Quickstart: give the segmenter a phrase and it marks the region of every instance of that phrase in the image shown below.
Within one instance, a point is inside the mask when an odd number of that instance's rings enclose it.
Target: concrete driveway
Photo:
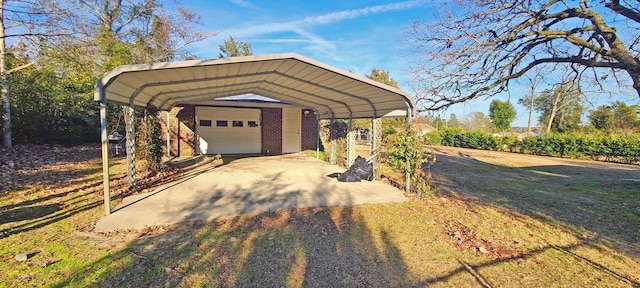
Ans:
[[[344,172],[344,168],[328,164],[323,161],[301,155],[285,155],[244,158],[236,160],[222,166],[204,165],[193,170],[180,180],[160,187],[154,192],[127,197],[115,208],[112,214],[104,217],[96,224],[95,231],[99,232],[130,228],[137,229],[155,225],[166,225],[195,220],[210,220],[246,214],[254,214],[281,209],[324,206],[347,206],[370,203],[404,202],[408,200],[400,189],[375,181],[366,181],[351,183],[342,183],[326,175],[336,172]]]

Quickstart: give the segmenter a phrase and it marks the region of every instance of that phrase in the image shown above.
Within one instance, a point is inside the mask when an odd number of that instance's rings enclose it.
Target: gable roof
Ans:
[[[390,116],[403,117],[410,111],[414,115],[415,105],[409,94],[401,90],[293,53],[203,60],[195,60],[121,66],[109,72],[97,83],[94,94],[94,100],[102,102],[141,107],[152,105],[161,110],[168,110],[179,104],[191,104],[205,100],[245,94],[253,94],[260,95],[314,110],[318,113],[320,119],[342,118],[365,118]]]

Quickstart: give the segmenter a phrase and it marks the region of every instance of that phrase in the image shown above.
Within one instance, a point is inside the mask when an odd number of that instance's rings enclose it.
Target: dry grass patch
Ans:
[[[271,287],[352,287],[356,286],[409,287],[440,286],[445,287],[526,287],[539,286],[639,287],[640,271],[636,244],[638,215],[621,207],[636,208],[637,195],[616,184],[611,177],[627,177],[638,170],[588,168],[585,164],[572,170],[568,164],[551,166],[518,160],[520,167],[498,164],[495,155],[485,159],[464,151],[442,150],[433,170],[439,193],[426,201],[350,207],[326,207],[293,209],[205,222],[193,222],[172,226],[151,227],[140,231],[123,231],[104,234],[93,233],[89,230],[103,213],[101,188],[99,151],[92,147],[84,158],[53,164],[51,170],[67,176],[65,183],[24,178],[20,185],[1,192],[0,201],[3,222],[0,251],[0,286],[15,287],[49,286],[54,287],[228,287],[232,286]],[[121,183],[124,164],[118,159],[114,164],[114,183]],[[18,262],[12,257],[18,253],[30,253],[28,261]],[[31,209],[39,213],[17,213]],[[601,183],[609,183],[604,190]]]
[[[422,287],[427,285],[440,286],[573,286],[632,287],[639,282],[640,265],[632,258],[594,241],[578,237],[571,231],[560,229],[525,216],[515,218],[492,207],[473,205],[449,198],[433,198],[428,205],[418,202],[351,207],[310,208],[287,210],[253,216],[245,216],[205,223],[195,222],[168,228],[160,233],[150,231],[124,249],[89,265],[90,270],[99,269],[106,272],[97,279],[90,279],[81,269],[59,285],[136,286],[221,287],[237,286],[284,287],[321,286],[325,287],[384,286]],[[449,237],[453,221],[472,231],[490,253],[483,253],[475,243],[467,245]]]

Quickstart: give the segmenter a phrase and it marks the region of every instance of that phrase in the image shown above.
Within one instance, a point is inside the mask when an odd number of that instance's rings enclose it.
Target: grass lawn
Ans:
[[[142,231],[120,231],[102,234],[92,232],[93,226],[104,213],[102,202],[101,161],[98,147],[79,147],[19,146],[11,151],[1,151],[0,194],[0,287],[67,286],[124,287],[178,286],[331,287],[375,286],[390,287],[421,287],[425,286],[486,287],[508,286],[523,287],[560,287],[640,287],[640,183],[623,179],[640,178],[640,167],[529,156],[525,155],[437,147],[438,159],[432,170],[437,194],[421,201],[393,204],[293,209],[207,222],[193,222],[172,226],[151,227]],[[111,165],[116,201],[128,193],[124,187],[124,161],[116,158]],[[161,180],[179,177],[179,171],[171,170],[141,186],[148,187]],[[28,261],[18,261],[13,257],[21,252],[29,255]]]

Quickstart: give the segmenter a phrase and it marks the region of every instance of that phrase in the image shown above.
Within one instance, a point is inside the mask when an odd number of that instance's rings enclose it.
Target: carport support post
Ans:
[[[347,160],[346,167],[349,167],[354,163],[355,159],[355,146],[356,132],[354,128],[353,130],[353,119],[349,118],[348,130],[347,137]]]
[[[166,117],[166,129],[167,127],[166,134],[166,150],[167,158],[169,158],[171,157],[170,144],[170,112],[168,111],[166,111],[167,116]]]
[[[108,215],[111,213],[110,195],[109,162],[109,150],[108,146],[107,125],[107,105],[104,97],[100,97],[103,99],[100,103],[100,111],[101,133],[102,160],[103,164],[103,180],[104,196],[105,214]]]
[[[131,187],[135,186],[136,181],[135,154],[135,123],[134,119],[135,115],[135,111],[133,106],[128,106],[130,107],[122,106],[125,113],[126,130],[127,130],[126,136],[127,152],[127,163],[128,167],[127,171],[128,179],[128,186]]]
[[[316,152],[316,159],[320,159],[319,154],[320,143],[321,143],[320,137],[321,133],[320,127],[320,119],[319,114],[317,111],[315,112],[317,124],[317,133]]]
[[[376,174],[376,167],[378,158],[378,154],[380,149],[381,143],[381,139],[378,132],[379,125],[381,120],[380,120],[374,112],[374,116],[372,119],[372,124],[371,122],[372,127],[371,140],[370,138],[371,144],[371,152],[372,162],[374,174],[374,179],[377,175]]]
[[[408,108],[407,111],[407,133],[409,134],[411,133],[412,109],[413,108]],[[409,192],[411,188],[410,172],[407,170],[405,174],[406,178],[406,180],[405,191]],[[407,161],[407,167],[410,167],[411,163],[410,164],[408,159]]]
[[[329,122],[329,143],[331,151],[329,154],[329,164],[334,165],[336,164],[336,137],[335,124],[334,126],[335,119],[331,118],[331,122]]]

